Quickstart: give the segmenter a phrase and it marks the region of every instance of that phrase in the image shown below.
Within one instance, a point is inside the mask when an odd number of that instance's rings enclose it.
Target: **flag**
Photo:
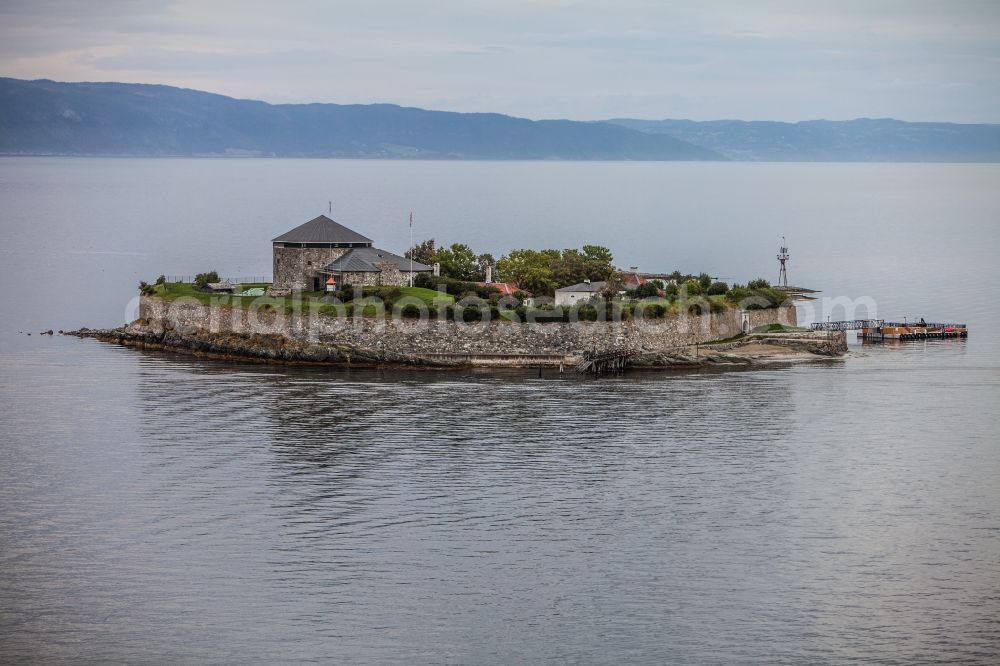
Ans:
[[[413,215],[412,210],[409,215],[409,227],[412,228],[413,222]]]

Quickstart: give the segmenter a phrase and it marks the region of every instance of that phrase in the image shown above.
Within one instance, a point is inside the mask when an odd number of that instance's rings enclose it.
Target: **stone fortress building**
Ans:
[[[339,285],[407,285],[410,281],[411,263],[409,259],[375,247],[372,240],[338,223],[323,214],[273,239],[272,243],[273,263],[273,283],[268,292],[272,295],[288,294],[294,290],[317,291],[324,289],[330,276]],[[432,271],[431,267],[418,262],[412,262],[413,275]]]

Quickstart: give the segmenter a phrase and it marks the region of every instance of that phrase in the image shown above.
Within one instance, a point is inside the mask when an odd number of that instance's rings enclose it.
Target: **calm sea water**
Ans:
[[[0,656],[3,662],[675,663],[996,663],[1000,658],[1000,352],[995,270],[1000,247],[1000,167],[991,165],[484,163],[227,160],[4,159],[0,161]],[[517,373],[385,373],[224,364],[38,334],[40,330],[121,324],[138,281],[164,273],[270,274],[270,238],[326,210],[330,200],[335,218],[399,252],[408,244],[407,213],[414,210],[416,234],[499,254],[514,247],[608,245],[624,267],[710,272],[723,278],[777,277],[774,256],[783,234],[791,247],[790,281],[824,291],[802,314],[807,320],[863,314],[966,320],[973,332],[969,340],[855,347],[845,360],[745,372],[644,374],[594,381]]]

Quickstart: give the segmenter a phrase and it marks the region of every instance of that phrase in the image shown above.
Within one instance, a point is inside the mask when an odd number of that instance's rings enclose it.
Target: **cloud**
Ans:
[[[75,62],[100,70],[143,72],[216,72],[248,70],[259,72],[263,70],[282,70],[295,67],[314,66],[318,60],[327,57],[325,52],[304,50],[247,52],[243,51],[204,51],[131,48],[126,51],[109,55],[96,55],[85,53],[79,56]]]
[[[780,0],[667,3],[651,0],[463,0],[333,2],[310,0],[281,4],[259,0],[106,0],[98,3],[63,0],[7,0],[0,8],[0,73],[10,76],[72,80],[112,79],[170,84],[271,101],[390,102],[467,111],[494,111],[530,117],[597,118],[615,116],[772,119],[793,120],[822,117],[892,116],[911,119],[1000,122],[1000,2],[908,0],[813,2]]]

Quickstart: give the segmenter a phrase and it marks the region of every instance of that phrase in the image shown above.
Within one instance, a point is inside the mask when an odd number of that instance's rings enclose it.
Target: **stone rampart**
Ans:
[[[326,314],[233,308],[222,305],[204,305],[193,299],[164,300],[143,297],[140,304],[140,318],[184,334],[219,333],[279,335],[296,342],[365,349],[376,357],[468,358],[471,364],[489,364],[482,360],[488,357],[504,358],[504,365],[516,364],[511,359],[522,355],[529,366],[542,357],[578,357],[588,351],[627,347],[640,354],[666,354],[688,346],[731,337],[740,332],[743,320],[740,311],[734,310],[698,315],[686,314],[655,319],[602,322],[533,322],[521,323],[505,321],[459,322],[434,318],[412,319],[386,317],[343,317]],[[787,306],[782,308],[748,311],[751,327],[775,323],[795,326],[796,320],[795,307]]]

